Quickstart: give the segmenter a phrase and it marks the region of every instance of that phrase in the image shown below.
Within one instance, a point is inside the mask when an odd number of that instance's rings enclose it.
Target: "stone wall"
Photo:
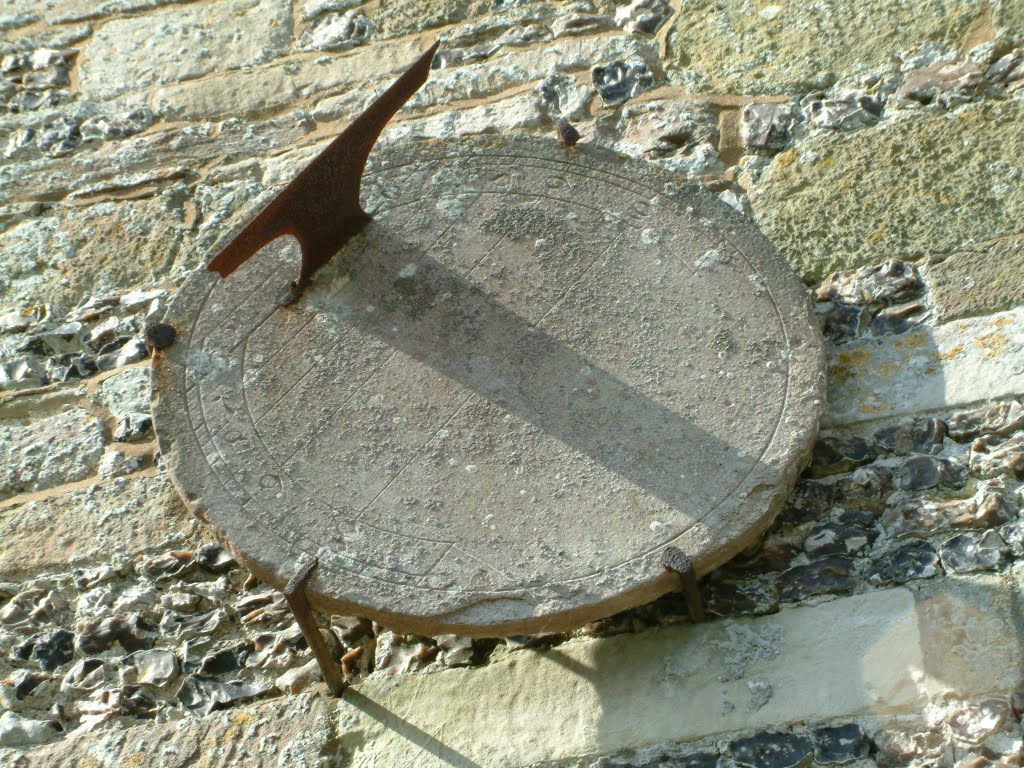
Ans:
[[[1021,764],[1024,423],[1024,227],[1024,5],[1018,0],[879,0],[773,4],[743,0],[654,0],[535,3],[514,0],[7,0],[0,10],[0,649],[0,766],[365,765],[738,766]],[[156,449],[149,412],[148,351],[141,334],[188,272],[438,36],[444,41],[429,82],[385,132],[382,142],[488,133],[554,135],[554,119],[570,119],[588,141],[657,163],[705,185],[758,222],[808,284],[829,345],[830,411],[812,463],[765,540],[703,581],[710,621],[693,627],[675,595],[565,635],[478,640],[412,637],[342,616],[330,619],[338,650],[358,682],[341,702],[328,697],[282,598],[239,568],[176,498]]]

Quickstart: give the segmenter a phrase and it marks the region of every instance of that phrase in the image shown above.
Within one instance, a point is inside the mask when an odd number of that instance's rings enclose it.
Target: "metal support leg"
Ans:
[[[698,623],[704,620],[704,609],[696,575],[692,562],[687,554],[678,548],[668,545],[662,552],[661,563],[663,567],[675,573],[680,577],[681,587],[690,618],[693,623]]]
[[[286,585],[284,595],[306,640],[308,645],[319,665],[325,682],[333,695],[340,697],[348,686],[339,667],[331,656],[322,636],[305,593],[305,585],[318,563],[318,557],[310,556]]]

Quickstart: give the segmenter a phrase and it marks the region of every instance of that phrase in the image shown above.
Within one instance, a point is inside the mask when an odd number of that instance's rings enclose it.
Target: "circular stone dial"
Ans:
[[[753,224],[707,193],[676,186],[667,173],[595,148],[568,149],[549,141],[491,139],[423,144],[376,152],[363,180],[363,200],[374,221],[319,271],[299,302],[285,308],[275,301],[298,268],[298,245],[291,237],[275,240],[225,280],[203,269],[190,276],[168,310],[178,341],[155,356],[155,414],[161,451],[185,500],[220,532],[233,552],[261,578],[280,588],[311,553],[320,559],[307,591],[314,604],[335,612],[372,617],[407,632],[494,635],[565,629],[655,598],[678,584],[658,563],[666,545],[679,547],[703,574],[749,544],[772,519],[793,483],[814,439],[823,406],[823,345],[802,285]]]

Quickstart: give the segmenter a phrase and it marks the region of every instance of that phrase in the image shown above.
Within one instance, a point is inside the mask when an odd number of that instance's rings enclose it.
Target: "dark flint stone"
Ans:
[[[14,693],[17,700],[21,700],[30,694],[36,687],[50,678],[50,676],[41,674],[28,670],[18,670],[9,678],[9,682],[13,684]]]
[[[104,355],[118,351],[129,342],[133,338],[130,336],[121,336],[112,340],[105,344],[97,351],[99,355]]]
[[[111,617],[82,623],[75,646],[83,654],[100,653],[107,650],[117,643],[128,653],[151,647],[152,643],[141,636],[142,628],[138,614],[130,614],[126,617]]]
[[[206,676],[216,675],[234,671],[243,667],[246,659],[249,655],[251,650],[248,644],[244,642],[232,647],[223,649],[205,657],[198,667],[199,674]]]
[[[1017,520],[1001,526],[998,530],[1000,536],[1009,547],[1015,557],[1019,557],[1024,556],[1024,521]]]
[[[966,469],[949,460],[926,455],[918,455],[907,459],[898,470],[897,483],[898,487],[904,490],[923,490],[941,485],[953,488],[958,488],[962,487],[966,478]]]
[[[150,718],[155,716],[157,708],[157,704],[147,696],[143,692],[138,686],[129,686],[123,691],[122,702],[122,710],[125,714],[142,718]]]
[[[753,150],[777,151],[786,147],[792,140],[792,132],[797,120],[797,112],[789,103],[753,103],[744,107],[741,113],[741,136],[747,148]]]
[[[207,714],[226,705],[259,696],[271,690],[272,686],[260,683],[237,682],[222,682],[213,678],[190,675],[183,683],[177,694],[177,700],[187,710]]]
[[[751,768],[794,768],[808,761],[813,751],[812,743],[807,737],[788,734],[776,734],[766,733],[747,738],[737,739],[729,744],[734,759],[739,765]]]
[[[872,447],[864,439],[857,437],[842,437],[830,435],[820,437],[815,445],[811,465],[808,470],[812,477],[821,477],[850,471],[864,464],[870,463],[876,458],[876,454]]]
[[[784,524],[799,525],[808,521],[824,519],[831,508],[836,502],[837,498],[836,488],[834,485],[808,480],[801,480],[781,511],[778,520]]]
[[[30,655],[31,660],[37,663],[45,671],[52,672],[62,665],[72,660],[74,653],[75,638],[73,634],[63,629],[57,629],[39,636],[34,643]]]
[[[871,746],[870,742],[866,735],[856,723],[842,726],[819,728],[813,731],[812,736],[814,747],[814,761],[820,764],[844,764],[865,758],[869,755]]]
[[[878,532],[847,524],[830,522],[813,526],[804,543],[804,549],[810,555],[815,556],[841,554],[851,554],[860,550],[874,541]]]
[[[855,525],[864,527],[868,527],[872,525],[877,515],[871,511],[863,509],[844,510],[837,518],[840,523]]]
[[[882,309],[875,316],[871,324],[872,333],[877,336],[889,334],[894,335],[903,334],[923,321],[926,315],[924,305],[920,302],[912,302],[904,304],[896,305]]]
[[[738,581],[730,580],[711,581],[705,584],[703,591],[705,607],[708,612],[718,616],[763,615],[775,613],[779,610],[779,598],[776,580],[769,576],[759,576]]]
[[[857,337],[870,318],[870,313],[864,308],[859,306],[840,304],[836,303],[823,314],[824,322],[823,334],[830,340],[834,342],[840,342]]]
[[[1009,549],[994,529],[983,532],[969,532],[950,538],[940,546],[940,556],[945,569],[955,572],[970,572],[986,570],[996,570],[1008,560]]]
[[[28,661],[35,646],[35,639],[30,639],[14,646],[10,651],[9,658],[16,661]]]
[[[344,644],[350,647],[356,644],[365,637],[373,636],[373,626],[371,621],[363,618],[349,617],[336,617],[332,619],[332,628],[336,634]]]
[[[917,541],[903,545],[878,558],[868,573],[867,578],[871,584],[902,584],[912,579],[932,577],[940,573],[939,557],[931,544],[925,541]]]
[[[1016,719],[1020,720],[1024,714],[1024,690],[1016,690],[1011,695],[1009,699],[1010,707]]]
[[[1009,435],[1024,425],[1024,410],[1019,402],[1015,400],[995,405],[952,414],[948,420],[949,437],[958,442],[965,442],[983,434]]]
[[[946,431],[946,424],[940,419],[933,418],[929,419],[920,419],[877,430],[873,436],[874,443],[887,452],[901,454],[909,454],[913,453],[930,454],[940,450]]]
[[[224,573],[232,569],[237,564],[232,556],[217,543],[209,543],[201,546],[195,553],[196,559],[199,564],[203,569],[217,574]]]
[[[133,442],[143,439],[152,433],[152,415],[141,413],[129,413],[121,417],[116,424],[113,437],[116,442]]]
[[[836,501],[845,510],[864,510],[877,515],[885,508],[885,501],[892,488],[892,477],[889,468],[874,465],[860,468],[848,476],[840,479],[835,484]]]
[[[87,378],[96,373],[98,369],[96,361],[91,356],[74,353],[69,353],[47,360],[45,367],[45,381],[49,383],[62,383]]]
[[[653,87],[654,79],[646,64],[639,60],[626,61],[614,61],[604,66],[595,66],[592,70],[592,83],[605,105],[610,106],[621,105],[629,99]]]
[[[835,556],[828,556],[816,560],[806,565],[796,566],[782,573],[780,577],[780,595],[782,600],[788,602],[796,601],[812,595],[845,593],[852,589],[856,583],[853,561],[849,557]]]
[[[140,572],[146,577],[155,581],[160,581],[172,578],[180,578],[195,569],[198,563],[192,552],[174,550],[163,554],[152,557],[144,561],[139,568]]]

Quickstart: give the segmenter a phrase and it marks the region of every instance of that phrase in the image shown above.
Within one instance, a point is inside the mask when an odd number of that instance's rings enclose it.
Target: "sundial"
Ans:
[[[802,285],[754,225],[708,193],[680,184],[674,175],[594,146],[567,147],[553,140],[496,137],[411,143],[373,151],[358,187],[362,163],[386,119],[425,79],[433,48],[341,138],[269,206],[209,264],[188,277],[165,316],[177,339],[154,355],[154,413],[162,452],[180,494],[254,574],[277,588],[302,586],[310,603],[324,611],[369,617],[401,631],[493,636],[561,630],[640,604],[679,587],[679,576],[662,565],[683,554],[699,576],[749,545],[773,519],[810,451],[823,407],[824,349]],[[287,281],[298,271],[301,277],[280,300]]]

